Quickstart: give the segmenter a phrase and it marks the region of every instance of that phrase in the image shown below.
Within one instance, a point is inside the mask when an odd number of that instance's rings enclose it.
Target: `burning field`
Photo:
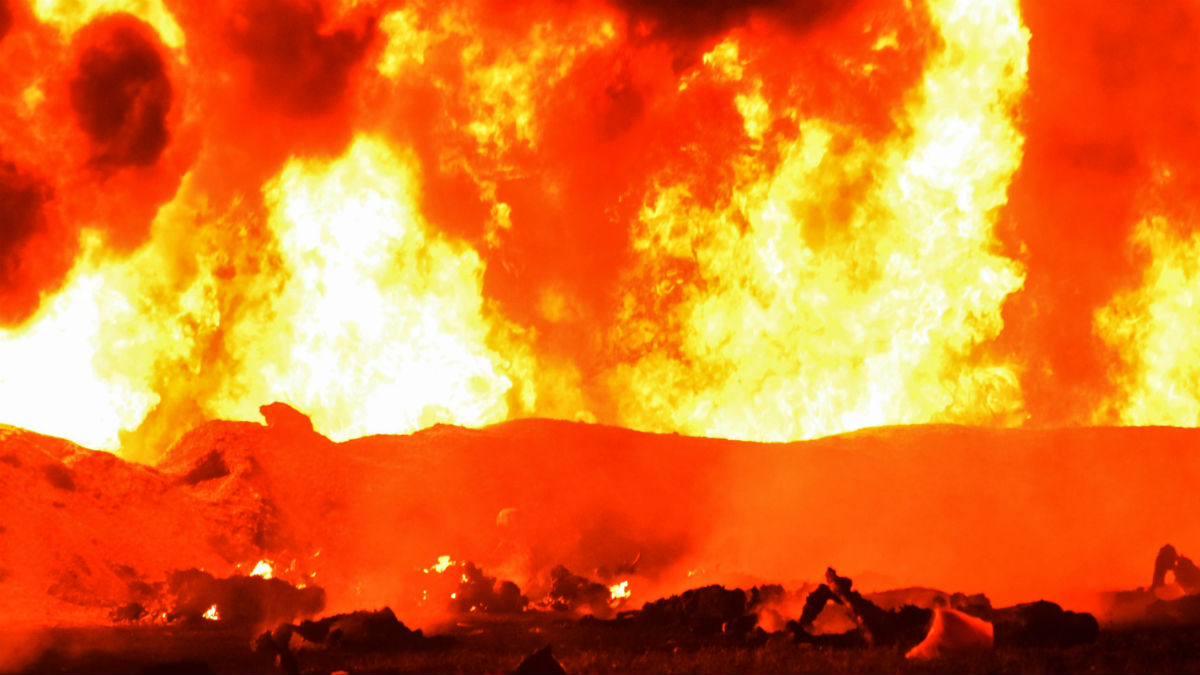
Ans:
[[[504,671],[551,643],[527,669],[584,671],[1139,670],[1196,670],[1200,654],[1189,642],[1200,622],[1200,491],[1200,11],[1193,3],[1002,0],[529,0],[214,0],[0,0],[0,670],[121,671],[171,663],[184,671]]]

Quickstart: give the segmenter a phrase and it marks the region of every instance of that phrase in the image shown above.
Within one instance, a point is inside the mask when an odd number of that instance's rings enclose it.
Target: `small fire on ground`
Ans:
[[[611,599],[610,604],[617,605],[622,601],[628,599],[631,595],[631,591],[629,587],[629,582],[626,580],[609,586],[609,590],[611,595]]]
[[[258,561],[258,562],[250,574],[250,576],[254,576],[261,577],[265,579],[269,579],[273,578],[273,570],[271,562],[265,559]]]

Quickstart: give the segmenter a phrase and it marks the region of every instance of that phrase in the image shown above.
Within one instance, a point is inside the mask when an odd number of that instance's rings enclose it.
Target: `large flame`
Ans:
[[[1046,253],[1056,221],[1038,214],[1037,198],[1067,209],[1038,183],[1056,150],[1057,92],[1046,83],[1063,61],[1050,28],[1092,30],[1065,10],[1030,8],[1033,41],[1015,1],[754,3],[695,8],[630,0],[521,3],[412,3],[227,0],[206,8],[168,0],[8,0],[0,27],[0,58],[14,65],[0,80],[0,200],[9,219],[0,239],[0,411],[2,421],[150,459],[189,426],[208,417],[257,419],[260,404],[282,399],[311,414],[318,430],[334,437],[413,430],[439,422],[479,425],[530,415],[594,420],[641,429],[763,440],[800,439],[881,424],[941,422],[999,425],[1054,422],[1196,423],[1200,388],[1185,359],[1197,247],[1186,218],[1130,211],[1120,227],[1143,223],[1119,254],[1147,262],[1140,286],[1080,292],[1059,281]],[[1072,340],[1107,358],[1101,375],[1077,373],[1089,363],[1058,343]],[[1059,376],[1088,401],[1060,407],[1044,389]],[[1069,313],[1062,338],[1046,336],[1050,310]]]
[[[734,163],[734,193],[711,207],[703,207],[689,184],[665,175],[658,197],[642,211],[633,246],[642,253],[640,279],[663,279],[651,293],[679,293],[666,322],[651,313],[656,298],[639,299],[635,285],[626,296],[626,315],[616,331],[633,339],[639,358],[616,369],[617,389],[636,392],[622,402],[622,420],[638,427],[749,439],[788,440],[881,424],[938,421],[1018,423],[1023,405],[1015,365],[978,353],[1001,332],[1003,299],[1022,284],[1021,266],[999,255],[991,224],[1020,158],[1021,139],[1009,116],[1024,83],[1027,34],[1013,8],[997,3],[972,3],[970,8],[935,2],[930,6],[945,43],[932,59],[891,134],[875,143],[861,137],[857,130],[827,120],[802,118],[802,100],[769,107],[761,98],[762,78],[738,63],[739,43],[727,40],[703,57],[706,65],[694,78],[733,79],[751,145]],[[774,139],[771,148],[755,135],[779,120],[797,121],[799,138]],[[692,264],[697,276],[676,291],[670,270]],[[772,172],[765,156],[780,157]]]
[[[512,387],[503,357],[486,346],[489,329],[480,288],[483,266],[475,251],[431,233],[415,208],[416,183],[410,163],[380,140],[359,137],[343,157],[331,163],[291,161],[264,189],[270,214],[267,224],[278,242],[285,280],[261,315],[238,324],[231,339],[245,348],[237,356],[252,367],[229,381],[212,412],[229,418],[254,418],[258,401],[280,396],[313,413],[313,421],[322,431],[339,439],[371,432],[406,432],[441,422],[476,425],[500,421],[508,416],[505,396]]]
[[[1097,333],[1121,356],[1121,368],[1115,370],[1120,389],[1109,402],[1113,410],[1101,412],[1116,416],[1124,424],[1163,424],[1194,427],[1200,423],[1200,336],[1196,328],[1200,325],[1200,234],[1182,235],[1164,217],[1150,217],[1140,223],[1135,230],[1134,243],[1149,253],[1150,260],[1140,287],[1120,294],[1096,314]]]

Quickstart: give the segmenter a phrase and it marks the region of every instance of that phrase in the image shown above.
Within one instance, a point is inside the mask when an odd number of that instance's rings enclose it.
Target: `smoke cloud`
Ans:
[[[323,33],[325,14],[322,4],[314,0],[247,0],[235,8],[228,29],[229,40],[236,50],[251,61],[254,84],[263,98],[278,103],[287,114],[303,117],[323,114],[333,108],[344,96],[352,69],[362,60],[373,33],[373,21],[356,31],[347,27]]]
[[[12,26],[13,20],[12,12],[8,4],[8,0],[0,0],[0,40],[3,40],[8,33]]]
[[[616,0],[615,5],[628,13],[631,34],[669,43],[675,52],[674,65],[678,71],[692,66],[713,39],[735,28],[741,27],[756,16],[772,22],[780,22],[796,30],[805,30],[857,4],[858,0],[812,0],[805,2],[792,2],[776,0],[752,0],[748,2],[732,2],[728,0]]]
[[[92,162],[99,167],[108,169],[126,166],[146,166],[157,162],[168,142],[167,116],[172,103],[173,91],[157,46],[146,26],[131,16],[121,14],[93,22],[81,37],[85,44],[78,62],[76,74],[70,83],[70,101],[81,126],[92,140]]]
[[[64,241],[50,226],[46,208],[52,192],[49,185],[23,171],[14,163],[0,159],[0,210],[5,220],[0,230],[0,324],[19,324],[36,310],[43,292],[55,288],[69,269],[74,255],[74,242]]]

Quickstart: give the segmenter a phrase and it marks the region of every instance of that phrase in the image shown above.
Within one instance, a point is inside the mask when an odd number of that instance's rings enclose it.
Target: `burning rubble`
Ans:
[[[418,605],[444,603],[446,609],[455,613],[467,613],[476,612],[494,614],[509,614],[523,611],[529,602],[515,583],[509,580],[501,580],[488,575],[474,563],[470,561],[459,563],[444,555],[440,556],[436,564],[421,571],[428,578],[419,583],[422,587]]]
[[[607,618],[612,616],[615,605],[628,596],[628,584],[623,587],[619,584],[610,587],[572,573],[564,566],[559,565],[550,571],[551,586],[543,604],[550,609]]]
[[[170,609],[162,614],[165,621],[179,620],[195,622],[202,618],[251,627],[315,615],[325,608],[325,591],[318,587],[296,588],[281,579],[270,579],[259,576],[236,576],[219,579],[208,573],[194,569],[170,572],[167,576],[165,592],[170,599]]]

